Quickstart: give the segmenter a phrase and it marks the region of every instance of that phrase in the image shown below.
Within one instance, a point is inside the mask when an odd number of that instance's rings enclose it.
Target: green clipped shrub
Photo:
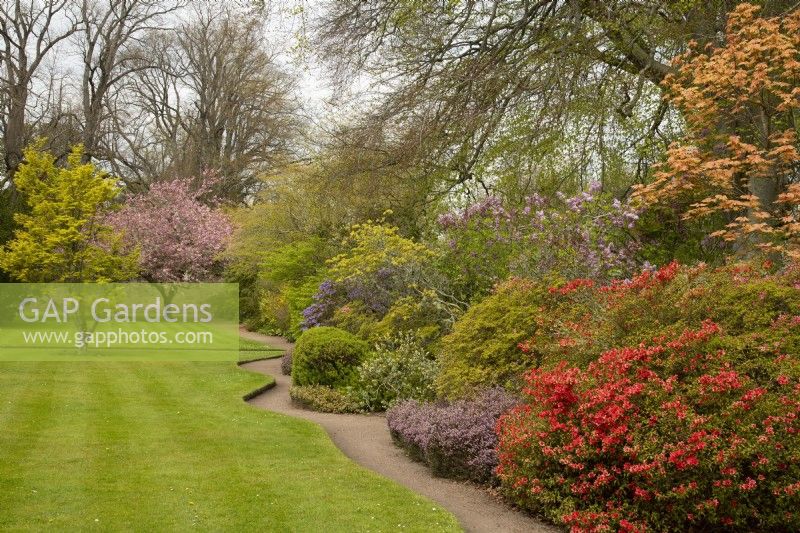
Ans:
[[[415,336],[409,332],[404,332],[377,344],[375,354],[362,363],[358,370],[358,379],[355,389],[355,393],[367,409],[375,411],[384,411],[399,400],[412,399],[423,401],[435,400],[436,393],[434,383],[438,370],[437,362],[430,353],[425,350]]]
[[[354,413],[362,411],[360,403],[343,391],[320,385],[309,385],[307,386],[294,386],[290,388],[290,396],[293,401],[308,409],[321,412],[336,413]]]
[[[455,324],[452,332],[441,340],[440,357],[441,369],[436,384],[438,393],[448,399],[469,396],[476,390],[499,385],[508,386],[518,382],[522,372],[538,363],[518,348],[519,343],[531,337],[537,329],[537,317],[541,315],[540,306],[546,291],[532,281],[514,278],[497,286],[492,294],[469,309]]]
[[[302,334],[295,347],[292,364],[292,379],[294,384],[298,386],[309,385],[324,385],[332,387],[339,387],[351,384],[356,374],[356,369],[366,357],[369,351],[368,344],[348,332],[332,327],[318,327],[307,330]]]

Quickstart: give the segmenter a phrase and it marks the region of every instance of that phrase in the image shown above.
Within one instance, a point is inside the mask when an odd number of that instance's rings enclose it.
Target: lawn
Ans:
[[[262,343],[250,339],[240,338],[239,343],[239,357],[238,361],[241,363],[251,361],[262,359],[268,359],[283,356],[284,350],[273,348]]]
[[[0,363],[0,530],[87,530],[346,531],[384,531],[400,529],[415,531],[458,531],[454,518],[433,503],[352,463],[335,448],[323,431],[310,423],[254,409],[241,401],[242,395],[264,384],[264,377],[237,368],[233,363],[38,363]]]

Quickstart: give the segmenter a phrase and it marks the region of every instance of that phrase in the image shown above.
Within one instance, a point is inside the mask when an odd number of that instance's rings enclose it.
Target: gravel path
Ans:
[[[380,415],[354,415],[319,413],[294,406],[289,397],[290,378],[281,374],[279,358],[243,364],[243,368],[275,377],[276,386],[248,401],[252,406],[315,422],[324,428],[338,448],[352,460],[437,502],[456,516],[463,528],[469,532],[556,532],[560,530],[512,509],[487,491],[477,486],[433,476],[425,466],[412,460],[399,448],[393,444],[384,417]],[[285,350],[291,350],[293,345],[282,338],[263,335],[242,330],[241,336],[266,343]]]

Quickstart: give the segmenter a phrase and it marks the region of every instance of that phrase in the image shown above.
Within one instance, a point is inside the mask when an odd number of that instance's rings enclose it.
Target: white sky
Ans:
[[[267,14],[266,38],[279,54],[280,59],[290,71],[298,75],[299,95],[309,112],[325,112],[329,106],[325,103],[334,95],[325,68],[314,58],[307,41],[313,22],[312,18],[321,10],[320,0],[283,0],[273,3],[272,11]]]

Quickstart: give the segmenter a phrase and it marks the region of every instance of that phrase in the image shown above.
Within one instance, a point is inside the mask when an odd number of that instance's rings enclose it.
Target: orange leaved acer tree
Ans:
[[[730,14],[723,43],[700,50],[695,46],[674,61],[675,71],[664,80],[667,97],[683,115],[686,123],[686,135],[683,140],[670,146],[665,163],[658,168],[652,183],[637,190],[635,194],[646,204],[684,204],[684,218],[691,219],[717,216],[726,222],[723,228],[711,234],[734,244],[739,252],[745,254],[757,248],[800,259],[800,153],[798,149],[798,120],[800,116],[800,8],[781,17],[760,18],[758,6],[743,3]]]

